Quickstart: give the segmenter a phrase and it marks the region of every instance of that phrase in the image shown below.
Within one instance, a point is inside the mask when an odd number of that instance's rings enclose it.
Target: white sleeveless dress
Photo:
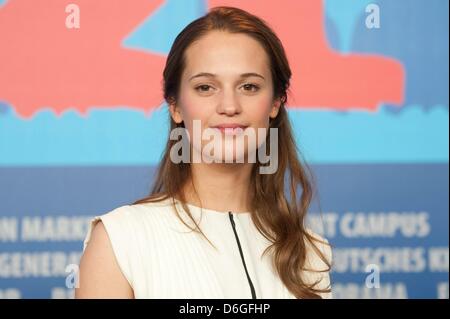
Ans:
[[[187,204],[195,220],[200,221],[200,228],[211,242],[217,247],[216,251],[199,233],[191,231],[179,220],[173,208],[171,200],[167,199],[161,202],[122,206],[93,219],[84,242],[83,251],[89,242],[93,228],[99,220],[103,222],[119,266],[124,275],[133,289],[135,298],[180,299],[227,299],[231,298],[242,299],[252,298],[249,277],[257,299],[291,299],[295,298],[286,288],[273,268],[269,254],[261,255],[270,242],[261,235],[252,222],[250,213],[232,213],[237,237],[234,232],[228,212],[220,212]],[[327,288],[330,283],[329,272],[305,272],[305,278],[309,283],[320,279],[319,288]],[[313,269],[322,270],[327,268],[321,259],[310,249],[308,260]],[[176,201],[178,212],[189,225],[193,225],[186,215],[179,201]],[[331,249],[326,245],[320,244],[320,249],[331,263]],[[323,293],[322,298],[332,298],[332,293]],[[242,258],[238,245],[238,239],[242,250]]]

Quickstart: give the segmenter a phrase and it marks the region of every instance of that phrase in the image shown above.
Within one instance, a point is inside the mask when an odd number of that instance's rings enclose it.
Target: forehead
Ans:
[[[208,72],[216,74],[220,76],[235,76],[242,73],[251,72],[256,72],[262,74],[267,78],[270,74],[270,68],[267,54],[259,42],[247,35],[239,33],[233,34],[221,31],[212,31],[207,34],[189,46],[185,53],[186,65],[185,64],[184,76],[189,76],[198,72]]]

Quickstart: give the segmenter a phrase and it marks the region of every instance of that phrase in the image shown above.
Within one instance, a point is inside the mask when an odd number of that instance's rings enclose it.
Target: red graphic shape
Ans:
[[[380,103],[402,104],[404,100],[404,70],[402,64],[393,59],[382,56],[357,54],[353,53],[346,55],[333,51],[326,41],[323,4],[321,0],[301,0],[297,1],[289,0],[264,1],[220,0],[209,0],[209,8],[222,5],[238,7],[258,16],[268,22],[281,40],[286,51],[293,74],[291,84],[291,93],[288,104],[296,107],[331,108],[339,110],[360,109],[375,111]]]
[[[76,108],[83,114],[90,107],[106,108],[107,107],[126,106],[147,111],[158,106],[163,102],[161,82],[165,56],[122,47],[121,43],[126,36],[163,3],[163,0],[135,0],[131,2],[123,0],[80,0],[74,1],[52,0],[42,0],[35,2],[20,0],[10,0],[0,7],[0,41],[2,45],[0,51],[0,100],[10,103],[21,116],[29,119],[37,110],[47,107],[52,108],[58,114],[69,108]],[[69,3],[76,3],[80,9],[80,29],[66,29],[66,18],[69,14],[64,11]]]

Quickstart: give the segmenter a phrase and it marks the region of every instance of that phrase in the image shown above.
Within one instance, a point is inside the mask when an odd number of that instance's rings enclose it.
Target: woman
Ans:
[[[330,277],[331,250],[327,241],[305,227],[304,221],[312,196],[310,177],[299,159],[285,107],[291,73],[282,44],[274,33],[261,19],[237,8],[217,7],[187,26],[177,37],[168,56],[164,74],[164,96],[170,111],[171,134],[161,162],[152,192],[149,196],[130,205],[123,206],[93,220],[84,244],[84,252],[80,264],[80,284],[76,292],[76,298],[104,297],[121,298],[331,298]],[[210,140],[197,139],[199,133],[209,132]],[[257,160],[249,160],[257,153]],[[285,194],[285,183],[290,191]]]

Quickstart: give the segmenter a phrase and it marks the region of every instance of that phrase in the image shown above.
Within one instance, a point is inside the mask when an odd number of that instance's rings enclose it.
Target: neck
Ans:
[[[203,163],[191,163],[192,183],[188,183],[185,190],[186,202],[208,209],[220,211],[249,212],[249,194],[251,170],[253,164],[245,163],[222,164],[218,163],[207,164]]]

